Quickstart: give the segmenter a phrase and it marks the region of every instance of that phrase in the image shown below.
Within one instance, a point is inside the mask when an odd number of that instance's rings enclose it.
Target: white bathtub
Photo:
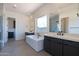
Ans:
[[[42,50],[43,50],[43,44],[44,38],[43,37],[39,37],[39,38],[35,35],[29,35],[27,36],[26,37],[26,41],[34,50],[38,52]]]

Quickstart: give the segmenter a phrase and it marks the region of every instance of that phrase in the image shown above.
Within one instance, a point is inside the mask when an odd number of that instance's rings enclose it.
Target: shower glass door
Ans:
[[[3,18],[4,17],[0,16],[0,50],[2,48],[3,44],[3,39],[2,41],[3,33],[3,25],[2,27],[3,23]]]

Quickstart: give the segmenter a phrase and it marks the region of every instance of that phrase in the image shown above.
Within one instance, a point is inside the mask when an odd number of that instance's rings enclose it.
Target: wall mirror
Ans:
[[[55,16],[50,16],[49,19],[49,32],[54,32],[63,31],[65,33],[75,34],[79,34],[79,17],[76,16],[75,18],[74,15],[72,19],[69,17],[61,17],[60,19],[59,15],[53,15]]]
[[[49,19],[49,31],[52,32],[59,32],[60,31],[59,20],[59,15],[52,15],[54,16],[50,16]]]

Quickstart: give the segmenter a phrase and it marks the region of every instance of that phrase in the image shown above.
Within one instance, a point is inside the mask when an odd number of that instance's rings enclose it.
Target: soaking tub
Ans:
[[[37,35],[30,35],[26,36],[26,41],[34,50],[38,52],[42,50],[43,50],[43,44],[44,38],[42,37],[37,37]]]

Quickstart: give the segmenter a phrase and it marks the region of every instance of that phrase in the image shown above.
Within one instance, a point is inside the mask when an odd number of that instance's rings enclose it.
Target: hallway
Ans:
[[[49,54],[44,51],[38,52],[38,53],[34,50],[23,40],[19,40],[15,41],[13,40],[9,40],[8,44],[6,44],[6,45],[0,52],[0,56],[51,56]]]

